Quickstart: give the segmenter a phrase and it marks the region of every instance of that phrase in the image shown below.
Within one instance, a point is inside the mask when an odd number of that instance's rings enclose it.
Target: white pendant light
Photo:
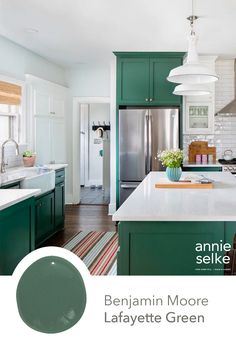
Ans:
[[[176,86],[174,92],[173,90],[173,94],[177,95],[188,96],[195,96],[208,95],[211,93],[207,86],[206,85],[198,84],[182,84]]]
[[[194,22],[198,17],[193,15],[186,18],[190,21],[191,31],[188,41],[188,50],[186,63],[170,71],[169,75],[167,78],[167,80],[174,83],[189,84],[199,84],[210,83],[214,82],[218,80],[218,78],[214,70],[208,68],[200,63],[196,47],[197,39],[195,32],[193,28]]]

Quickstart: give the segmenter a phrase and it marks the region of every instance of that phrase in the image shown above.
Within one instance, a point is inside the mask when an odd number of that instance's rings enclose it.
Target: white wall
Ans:
[[[70,88],[71,92],[71,96],[83,97],[102,96],[106,97],[110,96],[110,65],[100,64],[95,65],[93,64],[80,64],[77,69],[73,69],[67,70],[66,75],[67,83]]]
[[[38,55],[18,45],[1,36],[0,37],[0,73],[5,75],[14,77],[21,80],[25,79],[25,74],[31,74],[50,81],[63,85],[66,83],[65,78],[65,70],[59,66],[50,62]]]

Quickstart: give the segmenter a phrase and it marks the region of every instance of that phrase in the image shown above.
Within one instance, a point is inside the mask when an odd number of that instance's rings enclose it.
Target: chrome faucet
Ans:
[[[6,168],[5,168],[7,164],[6,162],[5,164],[5,145],[9,142],[11,142],[15,144],[16,146],[16,155],[19,155],[19,146],[18,144],[14,139],[10,138],[8,139],[7,140],[3,142],[2,146],[1,163],[1,173],[5,173],[6,172]]]

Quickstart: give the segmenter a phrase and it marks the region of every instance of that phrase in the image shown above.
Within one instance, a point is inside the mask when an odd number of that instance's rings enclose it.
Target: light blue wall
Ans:
[[[78,65],[78,68],[74,69],[67,70],[66,75],[68,85],[70,88],[72,96],[84,97],[101,96],[105,96],[110,97],[110,65],[102,64],[96,63],[98,64],[82,64]]]
[[[65,70],[61,67],[26,49],[16,44],[1,36],[0,37],[0,74],[1,74],[19,79],[24,80],[24,74],[30,74],[62,85],[66,85],[65,74]]]

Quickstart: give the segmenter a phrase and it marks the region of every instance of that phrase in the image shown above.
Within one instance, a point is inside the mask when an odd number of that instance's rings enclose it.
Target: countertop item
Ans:
[[[212,155],[213,160],[216,161],[216,147],[209,147],[207,141],[194,141],[189,144],[188,151],[188,159],[191,163],[196,161],[196,155]]]
[[[48,256],[39,259],[30,265],[23,274],[19,281],[16,294],[19,313],[23,321],[30,327],[35,330],[45,333],[58,333],[67,330],[76,324],[80,319],[84,312],[86,304],[86,289],[81,274],[75,266],[64,258],[56,256]]]
[[[236,163],[236,158],[234,158],[230,160],[220,159],[217,161],[222,165],[235,165]]]
[[[227,149],[226,151],[225,149],[223,156],[224,160],[229,161],[231,161],[233,157],[233,151],[231,149]]]
[[[213,189],[193,190],[195,189],[159,189],[155,188],[155,183],[160,179],[165,177],[165,172],[151,172],[142,182],[118,210],[113,214],[113,221],[236,221],[236,197],[236,179],[230,172],[203,172],[205,176],[215,181]],[[183,172],[183,178],[189,174],[188,172]]]
[[[177,182],[171,182],[167,180],[169,179],[162,178],[164,179],[160,179],[155,185],[155,188],[160,188],[179,189],[209,189],[213,188],[213,184],[212,182],[206,183],[199,183],[195,182],[187,181],[182,180]]]
[[[0,189],[0,210],[2,210],[11,206],[17,203],[27,199],[33,196],[40,194],[41,190],[39,189]]]
[[[195,156],[196,160],[195,158],[196,162],[196,163],[201,164],[202,158],[203,157],[199,154],[198,154]]]

